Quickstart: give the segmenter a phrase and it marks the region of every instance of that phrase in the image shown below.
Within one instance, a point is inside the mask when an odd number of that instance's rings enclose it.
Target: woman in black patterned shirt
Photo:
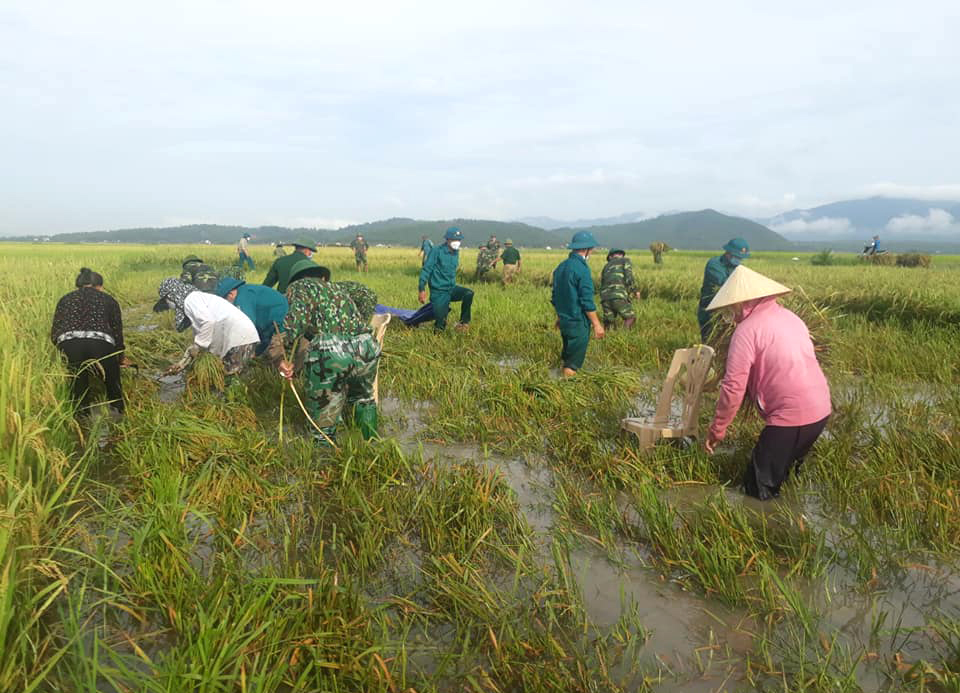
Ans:
[[[119,305],[113,297],[103,291],[103,277],[87,268],[82,268],[75,282],[77,289],[62,297],[56,306],[51,333],[51,340],[64,355],[73,376],[72,399],[82,414],[90,407],[89,372],[98,370],[91,362],[99,363],[102,370],[110,406],[115,417],[123,414],[124,406],[120,369],[124,348],[122,317]]]

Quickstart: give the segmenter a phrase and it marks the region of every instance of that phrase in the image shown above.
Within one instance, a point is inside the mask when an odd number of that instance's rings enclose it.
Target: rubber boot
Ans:
[[[364,439],[367,440],[378,436],[378,412],[376,403],[370,403],[366,404],[357,404],[354,409],[354,419],[359,428]]]
[[[635,323],[636,322],[636,318],[628,318],[624,320],[624,324],[623,325],[624,329],[628,329],[632,327]]]

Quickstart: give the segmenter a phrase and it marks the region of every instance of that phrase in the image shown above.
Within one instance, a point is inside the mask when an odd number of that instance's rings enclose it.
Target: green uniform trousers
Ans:
[[[581,323],[577,324],[561,324],[560,329],[562,340],[562,351],[561,356],[564,368],[568,368],[577,371],[582,367],[587,351],[590,335],[590,328],[589,323]]]
[[[603,319],[604,323],[613,323],[619,315],[624,320],[637,317],[631,301],[625,298],[612,298],[610,299],[603,299],[601,302],[603,313]]]
[[[450,302],[461,302],[460,324],[469,324],[471,317],[471,309],[474,292],[470,289],[455,284],[449,291],[435,290],[431,288],[430,295],[430,302],[433,307],[435,318],[435,329],[441,331],[445,329],[447,317],[450,310]]]
[[[344,405],[375,408],[373,389],[381,348],[371,334],[365,333],[352,337],[326,335],[314,338],[310,343],[304,366],[306,385],[306,408],[311,417],[327,436],[333,439],[338,425],[342,420]],[[322,441],[321,435],[314,436]]]

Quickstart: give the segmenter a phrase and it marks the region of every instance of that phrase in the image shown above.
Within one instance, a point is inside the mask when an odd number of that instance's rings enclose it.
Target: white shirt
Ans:
[[[194,343],[202,349],[206,349],[222,358],[231,349],[238,346],[259,342],[260,338],[252,321],[241,311],[228,301],[215,295],[200,291],[193,291],[184,299],[184,312],[189,319],[194,331]]]

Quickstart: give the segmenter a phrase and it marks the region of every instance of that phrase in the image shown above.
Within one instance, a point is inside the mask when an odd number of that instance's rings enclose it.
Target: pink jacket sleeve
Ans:
[[[719,441],[724,438],[728,427],[735,417],[741,405],[748,383],[755,356],[755,345],[751,334],[744,330],[736,330],[733,336],[727,358],[724,377],[721,386],[714,419],[710,427],[710,435]]]

